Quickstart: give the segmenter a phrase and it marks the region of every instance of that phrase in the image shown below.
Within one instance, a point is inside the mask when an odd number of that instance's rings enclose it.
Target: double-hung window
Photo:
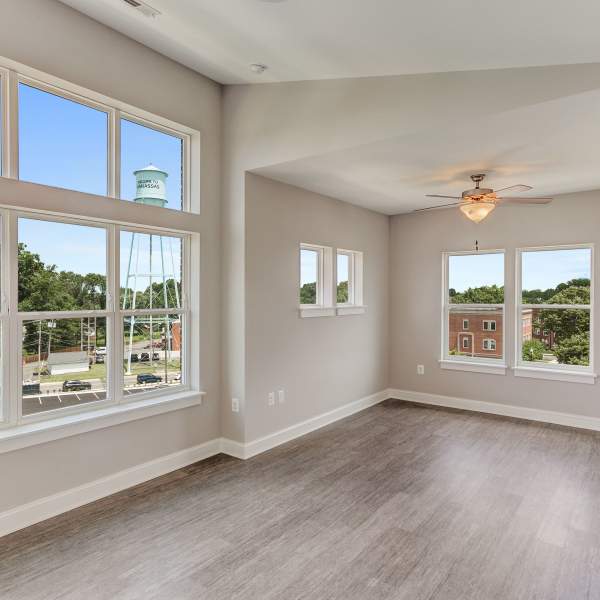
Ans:
[[[4,208],[0,209],[0,447],[43,431],[41,421],[55,432],[93,419],[95,412],[116,422],[199,403],[201,395],[198,364],[199,258],[200,217],[199,213],[198,161],[190,160],[199,150],[199,132],[10,62],[9,68],[0,67],[0,192]],[[7,185],[7,179],[27,182]]]
[[[594,383],[592,342],[593,304],[593,245],[576,245],[557,247],[527,248],[517,250],[517,293],[516,316],[517,323],[530,323],[529,327],[519,327],[517,331],[515,375],[589,383]]]
[[[504,342],[504,319],[505,315],[504,294],[504,251],[497,251],[443,253],[443,298],[441,367],[451,369],[468,370],[501,374],[505,372]]]

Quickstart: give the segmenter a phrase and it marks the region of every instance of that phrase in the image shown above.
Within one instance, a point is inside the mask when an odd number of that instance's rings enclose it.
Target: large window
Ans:
[[[187,236],[167,235],[161,231],[123,229],[115,225],[92,224],[81,221],[60,221],[6,211],[5,218],[14,223],[17,264],[14,284],[18,323],[16,330],[20,336],[21,387],[10,392],[21,397],[15,418],[19,422],[54,414],[127,401],[133,396],[163,394],[186,385],[183,367],[187,358],[186,343],[186,322],[188,318],[184,277]],[[117,254],[121,257],[119,269],[110,269]],[[109,298],[119,298],[116,306]]]
[[[442,366],[452,368],[461,365],[471,368],[475,365],[481,365],[484,371],[488,364],[491,371],[504,364],[504,251],[483,252],[472,253],[448,253],[444,255],[444,282],[443,331]]]
[[[517,319],[520,323],[517,339],[517,365],[522,369],[516,373],[528,376],[570,372],[581,375],[583,382],[592,372],[592,276],[593,250],[591,246],[571,246],[569,247],[522,249],[517,252],[518,283],[517,296]]]
[[[199,215],[182,214],[181,210],[199,212],[199,175],[198,170],[199,132],[9,61],[0,67],[0,186],[10,187],[0,214],[0,451],[60,437],[74,427],[89,431],[109,422],[116,423],[200,403],[201,397],[199,367]],[[7,184],[6,178],[42,185]],[[135,201],[139,206],[118,202],[113,198]],[[153,207],[176,209],[156,212]]]
[[[0,107],[3,117],[0,123],[0,134],[6,123],[10,123],[9,134],[0,136],[2,156],[0,163],[1,175],[25,181],[97,195],[116,197],[146,205],[198,212],[198,201],[192,201],[192,181],[191,172],[192,134],[183,127],[179,130],[158,119],[154,122],[141,111],[139,116],[120,109],[116,104],[90,98],[98,95],[90,92],[89,97],[17,74],[11,76],[0,68]],[[7,109],[6,95],[16,98],[15,110]],[[195,138],[195,148],[199,147]]]

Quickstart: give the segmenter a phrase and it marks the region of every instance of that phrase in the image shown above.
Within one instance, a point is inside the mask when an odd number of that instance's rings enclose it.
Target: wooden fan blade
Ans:
[[[437,195],[439,194],[426,194],[426,197],[441,198],[449,199],[453,199],[460,200],[462,196]]]
[[[463,203],[461,202],[455,202],[457,203],[452,203],[436,206],[427,207],[418,209],[414,209],[413,212],[427,211],[432,210],[440,209],[444,209],[452,207],[458,206]]]
[[[550,197],[510,197],[508,198],[498,198],[497,201],[500,204],[504,204],[527,205],[527,204],[534,205],[541,205],[548,204],[554,199]]]
[[[519,184],[520,185],[516,185],[507,187],[497,190],[495,190],[496,195],[497,194],[501,192],[525,192],[530,190],[533,189],[532,187],[527,185]]]

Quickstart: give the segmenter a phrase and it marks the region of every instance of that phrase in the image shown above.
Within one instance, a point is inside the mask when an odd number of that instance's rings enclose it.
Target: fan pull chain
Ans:
[[[475,249],[477,253],[479,250],[478,241],[477,239],[475,242]]]

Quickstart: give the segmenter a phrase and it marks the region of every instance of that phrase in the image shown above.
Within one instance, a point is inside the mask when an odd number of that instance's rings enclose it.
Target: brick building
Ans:
[[[503,351],[503,315],[501,310],[491,310],[487,308],[474,308],[457,311],[452,309],[449,316],[449,352],[457,354],[482,358],[501,358]],[[538,321],[539,309],[524,309],[522,313],[522,340],[527,341],[533,339],[541,340],[549,350],[553,348],[555,341],[555,332],[543,328]]]
[[[478,309],[473,308],[459,311],[451,311],[449,317],[449,352],[458,354],[482,358],[501,358],[503,354],[503,315],[501,310],[491,310],[487,308]]]

